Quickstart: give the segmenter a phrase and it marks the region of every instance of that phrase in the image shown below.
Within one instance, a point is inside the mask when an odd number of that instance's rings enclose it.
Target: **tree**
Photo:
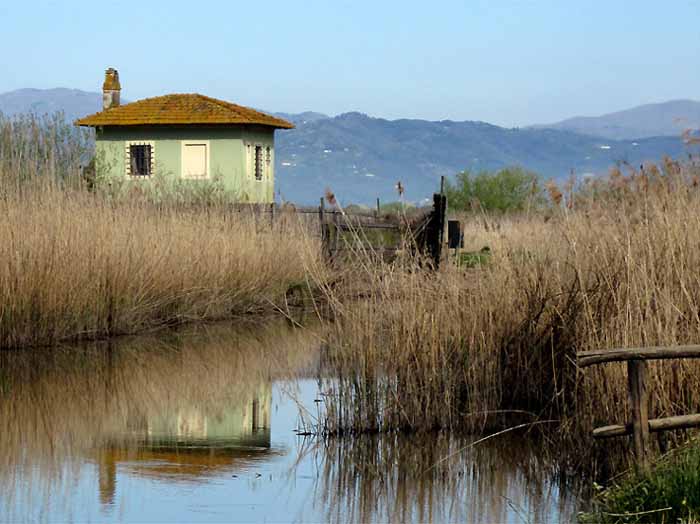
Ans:
[[[477,210],[503,212],[525,211],[541,205],[545,202],[544,189],[540,179],[536,174],[517,167],[512,167],[495,172],[483,171],[475,175],[467,170],[457,174],[454,182],[446,180],[445,188],[449,207],[454,210]]]

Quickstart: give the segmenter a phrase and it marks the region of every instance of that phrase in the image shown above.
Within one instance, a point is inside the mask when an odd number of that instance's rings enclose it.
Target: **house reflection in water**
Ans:
[[[242,472],[280,452],[271,448],[270,433],[271,381],[259,386],[239,404],[211,412],[202,407],[184,404],[169,412],[152,415],[140,414],[127,421],[128,438],[102,447],[97,451],[100,502],[106,506],[114,503],[117,481],[117,470],[124,474],[171,482],[198,482],[223,471],[229,473]]]

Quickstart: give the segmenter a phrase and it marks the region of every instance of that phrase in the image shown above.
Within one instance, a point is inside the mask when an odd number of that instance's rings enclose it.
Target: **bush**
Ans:
[[[634,523],[651,522],[694,522],[700,514],[700,445],[695,443],[673,453],[657,464],[650,473],[636,473],[626,478],[620,483],[609,488],[600,495],[600,506],[596,512],[585,516],[584,520],[591,519],[595,522]]]
[[[446,193],[451,211],[472,210],[504,212],[522,211],[541,206],[545,203],[544,189],[538,175],[517,167],[513,167],[494,172],[483,171],[475,175],[467,170],[457,174],[454,182],[446,180]]]

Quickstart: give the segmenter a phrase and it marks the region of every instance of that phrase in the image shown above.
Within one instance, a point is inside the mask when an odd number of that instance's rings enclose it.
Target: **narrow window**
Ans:
[[[208,177],[208,158],[207,143],[182,142],[182,177],[192,179],[203,179]]]
[[[266,149],[266,163],[268,167],[271,163],[271,147],[267,146]]]
[[[256,144],[254,155],[254,172],[256,180],[262,180],[263,176],[263,155],[262,146]]]
[[[151,175],[151,160],[152,156],[151,145],[130,145],[129,149],[130,159],[130,175],[135,176],[145,177]]]

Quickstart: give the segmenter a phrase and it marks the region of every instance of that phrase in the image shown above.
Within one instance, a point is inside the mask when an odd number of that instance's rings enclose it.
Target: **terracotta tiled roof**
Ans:
[[[242,106],[198,94],[172,94],[141,100],[106,110],[77,120],[75,124],[81,126],[119,126],[185,124],[254,124],[285,129],[292,129],[294,125],[282,119]]]

